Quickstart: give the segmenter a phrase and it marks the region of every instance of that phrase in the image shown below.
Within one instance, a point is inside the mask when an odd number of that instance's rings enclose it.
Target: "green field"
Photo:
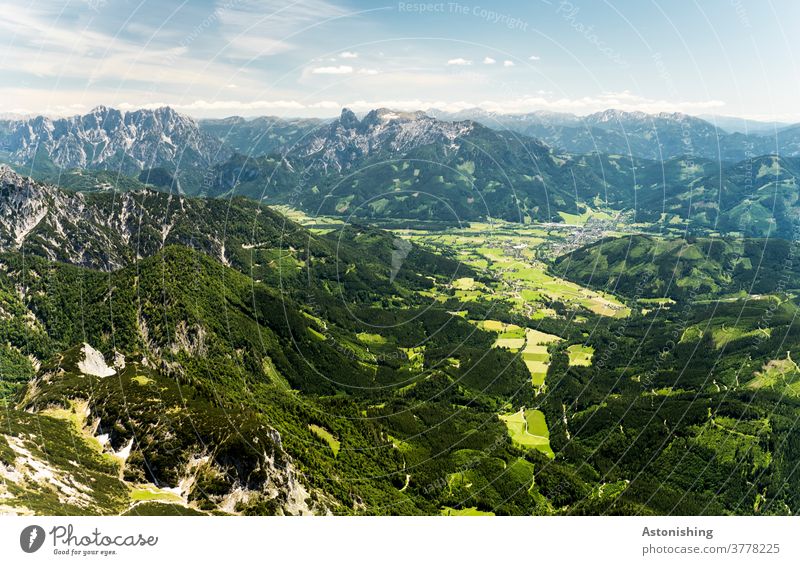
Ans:
[[[753,389],[770,388],[793,397],[800,397],[800,369],[787,351],[787,357],[783,359],[773,360],[769,361],[755,376],[751,381],[747,383],[747,387]]]
[[[569,366],[591,366],[594,349],[591,347],[579,344],[575,344],[568,347],[567,350],[569,357]]]
[[[549,344],[561,341],[560,337],[529,328],[526,328],[526,340],[525,347],[522,354],[524,363],[530,372],[533,386],[539,388],[544,384],[550,361],[550,357],[548,349]]]
[[[155,487],[154,485],[147,485],[138,487],[132,489],[130,495],[131,500],[135,502],[144,501],[154,501],[179,503],[183,500],[173,491]]]
[[[386,338],[378,334],[363,332],[357,334],[358,339],[363,343],[370,345],[380,345],[386,343]]]
[[[525,328],[516,325],[494,320],[484,320],[480,321],[472,321],[472,323],[484,330],[498,333],[499,335],[492,347],[503,348],[515,352],[524,347],[526,342],[525,335]]]
[[[441,512],[441,515],[446,516],[492,516],[496,515],[492,512],[488,512],[480,511],[475,507],[471,507],[467,508],[457,509],[449,507],[444,507]]]
[[[508,431],[514,444],[524,448],[536,449],[547,455],[548,457],[553,458],[554,454],[550,446],[549,439],[549,432],[544,415],[541,411],[529,409],[530,410],[521,410],[512,414],[500,415],[500,419],[506,424]]]

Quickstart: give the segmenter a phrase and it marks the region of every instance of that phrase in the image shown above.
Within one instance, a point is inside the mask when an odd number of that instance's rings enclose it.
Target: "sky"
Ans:
[[[592,0],[538,0],[419,3],[346,0],[275,1],[271,0],[0,0],[0,114],[73,115],[103,104],[126,110],[167,105],[196,118],[263,115],[329,117],[348,107],[359,113],[374,108],[457,111],[477,107],[508,114],[541,110],[585,114],[610,108],[651,112],[678,112],[792,122],[800,121],[800,38],[795,29],[800,17],[800,3],[793,0]]]

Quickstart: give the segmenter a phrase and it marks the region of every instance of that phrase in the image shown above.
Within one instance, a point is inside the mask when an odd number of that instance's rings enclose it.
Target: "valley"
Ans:
[[[790,514],[800,510],[800,439],[795,426],[800,410],[800,342],[795,157],[760,156],[749,162],[703,162],[678,155],[657,163],[644,156],[566,152],[537,140],[468,120],[444,121],[425,114],[374,110],[360,117],[347,110],[333,120],[228,119],[200,124],[169,109],[125,113],[103,108],[52,129],[5,123],[0,202],[0,512],[17,514],[340,515]],[[175,149],[153,147],[153,135],[167,137],[188,147],[185,165],[177,165]],[[102,136],[103,150],[92,154],[81,141]]]

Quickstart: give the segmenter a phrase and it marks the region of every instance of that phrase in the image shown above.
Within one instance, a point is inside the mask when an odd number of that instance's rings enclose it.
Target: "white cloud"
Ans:
[[[404,111],[427,110],[434,109],[453,112],[479,107],[488,111],[507,114],[530,112],[540,110],[560,111],[584,115],[611,108],[629,111],[642,111],[647,113],[670,112],[682,112],[692,114],[702,113],[725,106],[724,102],[716,100],[672,102],[647,98],[635,95],[627,91],[577,98],[554,98],[543,95],[534,95],[502,100],[453,100],[449,101],[412,99],[372,100],[360,100],[349,102],[342,105],[357,111],[365,111],[376,108],[383,107]]]
[[[337,66],[329,66],[315,67],[310,69],[310,74],[323,75],[348,75],[352,74],[365,75],[375,75],[380,73],[377,69],[367,68],[355,68],[349,65],[339,65]]]
[[[591,97],[553,99],[538,95],[505,100],[457,101],[411,99],[365,99],[343,102],[328,100],[312,102],[289,99],[240,101],[236,100],[196,100],[192,102],[154,102],[146,105],[118,104],[119,109],[154,108],[169,105],[176,109],[187,113],[217,111],[253,111],[276,110],[297,114],[319,109],[337,112],[344,106],[360,112],[382,107],[398,110],[410,111],[435,109],[453,112],[479,107],[492,112],[511,114],[545,110],[569,112],[582,115],[611,108],[629,111],[641,111],[649,113],[668,112],[702,113],[723,107],[724,103],[718,100],[670,102],[642,97],[624,91],[615,93],[605,93]]]
[[[122,103],[116,106],[122,110],[128,111],[142,108],[151,109],[167,106],[182,112],[191,113],[195,111],[205,111],[228,110],[234,111],[249,110],[287,110],[298,111],[312,106],[293,100],[257,100],[248,102],[233,100],[219,100],[209,101],[200,99],[187,103],[172,103],[158,102],[141,105],[126,103]]]
[[[496,62],[496,60],[488,56],[484,58],[483,63],[483,64],[490,65],[495,64]]]
[[[354,72],[354,68],[352,66],[344,65],[337,66],[317,67],[312,69],[311,73],[314,74],[340,75],[347,74],[351,74]]]
[[[447,61],[447,65],[450,66],[468,66],[472,65],[472,61],[462,58],[455,58]]]
[[[515,63],[513,61],[509,60],[504,60],[503,65],[505,67],[511,67],[515,66]]]
[[[324,0],[309,0],[287,3],[280,0],[218,0],[216,11],[210,16],[212,25],[218,25],[228,43],[224,51],[225,55],[245,59],[276,54],[292,50],[299,41],[298,34],[326,20],[342,16],[347,11]]]
[[[531,55],[529,58],[529,60],[533,61],[537,61],[540,60],[540,57],[536,55]]]
[[[495,112],[509,114],[543,110],[567,112],[583,115],[611,108],[628,111],[659,112],[681,112],[689,114],[724,114],[726,106],[723,101],[713,99],[673,101],[643,97],[627,91],[601,93],[596,95],[572,98],[555,96],[550,92],[536,92],[515,98],[493,99],[471,98],[385,99],[379,96],[366,97],[306,98],[287,91],[267,100],[257,95],[248,99],[246,88],[224,91],[230,94],[236,93],[236,99],[210,96],[205,98],[186,99],[179,94],[172,97],[165,92],[160,97],[148,91],[129,91],[123,94],[114,90],[96,89],[89,98],[84,88],[59,90],[58,104],[55,104],[49,92],[42,93],[39,89],[0,86],[0,112],[7,113],[58,115],[73,115],[85,112],[99,104],[130,110],[141,108],[155,108],[168,105],[179,111],[195,117],[221,117],[235,114],[253,116],[271,113],[287,116],[307,116],[330,117],[346,106],[360,112],[382,107],[409,111],[435,109],[453,112],[478,107]],[[769,120],[798,121],[797,115],[778,116],[772,115]],[[441,76],[442,80],[451,85],[453,77]],[[386,75],[382,69],[379,82],[384,85]],[[397,78],[407,84],[412,79],[404,76]]]
[[[56,90],[59,97],[64,90],[60,83],[67,79],[78,79],[94,93],[94,85],[103,80],[117,80],[123,82],[148,80],[158,84],[161,89],[173,86],[219,88],[219,76],[230,76],[230,67],[207,58],[191,57],[191,41],[184,39],[179,46],[166,31],[147,40],[147,48],[143,48],[141,38],[132,41],[119,34],[111,34],[98,25],[93,25],[95,14],[88,5],[76,4],[70,18],[62,18],[63,7],[55,3],[42,2],[28,6],[0,1],[0,35],[11,38],[0,57],[0,71],[23,72],[41,79],[58,79],[51,88],[49,98],[45,87],[40,93],[45,102],[42,106],[50,107]]]
[[[354,59],[359,57],[357,56],[359,56],[357,52],[345,51],[340,54],[340,58],[347,59]]]

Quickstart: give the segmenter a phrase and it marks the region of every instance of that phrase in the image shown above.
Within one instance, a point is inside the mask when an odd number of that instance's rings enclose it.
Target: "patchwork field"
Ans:
[[[523,360],[531,375],[533,386],[539,388],[543,386],[550,362],[550,355],[548,349],[549,344],[561,341],[560,337],[535,330],[527,327],[525,332],[526,338],[525,348],[523,351]]]
[[[554,318],[558,314],[548,304],[559,302],[574,308],[582,308],[601,316],[620,318],[630,315],[630,310],[614,296],[586,288],[548,273],[546,261],[570,247],[571,232],[565,227],[547,229],[540,226],[511,227],[504,224],[472,223],[468,229],[439,231],[401,230],[399,235],[436,250],[454,253],[459,260],[493,278],[498,283],[487,287],[470,278],[458,278],[451,285],[451,294],[464,301],[505,299],[514,304],[517,311],[533,319]],[[576,315],[572,321],[581,321]]]
[[[498,337],[493,346],[506,349],[515,353],[522,350],[522,358],[531,375],[531,381],[534,387],[540,388],[544,383],[550,361],[548,346],[553,343],[561,341],[560,337],[529,328],[525,328],[512,324],[508,324],[494,320],[473,321],[476,326],[487,331],[493,331],[498,333]]]

